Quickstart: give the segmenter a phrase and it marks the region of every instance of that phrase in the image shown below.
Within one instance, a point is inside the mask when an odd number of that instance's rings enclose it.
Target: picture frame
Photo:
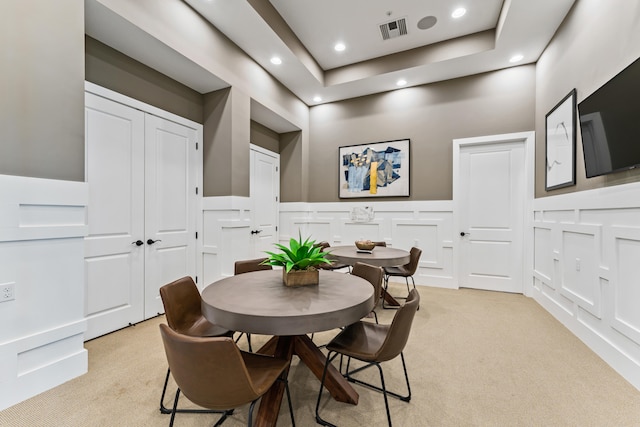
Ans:
[[[545,115],[545,187],[547,191],[564,187],[575,185],[576,181],[575,165],[576,161],[576,127],[577,121],[576,90],[575,88],[557,104]]]
[[[394,140],[355,145],[343,146],[339,147],[339,198],[353,198],[408,197],[410,193],[410,139],[405,139]]]

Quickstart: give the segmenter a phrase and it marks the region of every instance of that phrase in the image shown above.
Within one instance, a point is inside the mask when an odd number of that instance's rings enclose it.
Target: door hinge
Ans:
[[[275,199],[276,202],[278,202],[278,196],[276,196]]]
[[[197,141],[195,144],[196,150],[200,149],[199,148],[199,145]]]
[[[275,231],[278,231],[278,226],[276,226],[275,229]]]
[[[195,194],[198,195],[199,189],[198,191],[198,187],[196,187],[195,190]]]
[[[277,165],[276,167],[276,172],[280,171],[279,170],[279,168]]]
[[[195,276],[195,282],[197,285],[198,281],[198,276]]]
[[[196,230],[195,234],[195,238],[198,239],[198,233]]]

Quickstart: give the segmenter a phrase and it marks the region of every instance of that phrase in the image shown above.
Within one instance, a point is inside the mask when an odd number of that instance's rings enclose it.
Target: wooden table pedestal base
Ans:
[[[257,352],[291,360],[295,353],[317,378],[321,380],[326,359],[324,355],[307,335],[300,335],[296,336],[274,336]],[[277,381],[262,398],[256,418],[255,426],[264,427],[276,425],[281,403],[285,392],[284,382]],[[325,382],[325,386],[335,400],[345,403],[358,404],[358,394],[349,383],[334,366],[329,365]],[[287,370],[283,375],[289,375]]]

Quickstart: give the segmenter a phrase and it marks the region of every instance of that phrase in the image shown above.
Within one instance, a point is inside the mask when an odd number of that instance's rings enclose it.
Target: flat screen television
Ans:
[[[578,108],[586,173],[587,178],[640,167],[640,57],[597,90],[578,104]]]

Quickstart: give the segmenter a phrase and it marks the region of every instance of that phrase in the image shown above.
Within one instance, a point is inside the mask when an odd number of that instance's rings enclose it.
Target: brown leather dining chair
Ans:
[[[374,309],[370,312],[372,313],[376,323],[378,323],[378,319],[375,307],[377,306],[382,294],[382,285],[384,274],[382,267],[372,265],[360,262],[358,262],[353,266],[351,274],[363,278],[371,283],[374,288],[375,296],[375,302]]]
[[[208,321],[203,315],[201,309],[201,296],[196,285],[191,277],[186,276],[161,287],[159,291],[165,311],[166,318],[169,328],[181,334],[196,337],[218,337],[225,336],[230,337],[233,335],[233,331],[223,328]],[[164,406],[164,399],[168,383],[170,372],[170,367],[167,372],[160,401],[160,412],[167,414],[172,412]],[[210,411],[195,411],[198,412],[212,412]]]
[[[265,270],[272,270],[272,266],[267,264],[260,264],[268,258],[264,257],[260,258],[245,260],[239,260],[234,263],[234,275],[236,275],[249,272]]]
[[[351,266],[347,264],[336,262],[338,261],[332,261],[331,263],[325,264],[321,264],[319,267],[324,270],[328,270],[332,271],[347,268],[351,272]],[[322,241],[315,244],[315,246],[320,247],[322,252],[325,252],[331,246],[327,241]],[[331,259],[331,254],[328,254],[327,259]]]
[[[178,386],[175,397],[169,426],[173,425],[181,392],[192,402],[202,407],[221,412],[222,416],[215,425],[220,425],[237,407],[250,403],[247,426],[252,426],[252,415],[255,404],[260,397],[264,395],[277,380],[284,381],[292,423],[295,427],[293,411],[286,374],[289,366],[289,360],[241,351],[231,337],[198,338],[177,333],[166,325],[159,324],[167,360],[172,374]]]
[[[388,426],[392,425],[388,401],[388,395],[406,402],[411,400],[411,391],[403,351],[408,340],[412,323],[420,301],[420,297],[416,289],[412,289],[409,294],[406,301],[397,311],[390,325],[383,325],[362,321],[349,325],[327,344],[328,353],[322,377],[320,390],[316,406],[316,423],[328,426],[334,426],[319,416],[319,409],[328,365],[340,354],[348,357],[345,376],[348,381],[368,387],[383,393],[388,422]],[[408,393],[404,396],[386,389],[381,362],[385,362],[396,358],[400,354]],[[381,387],[357,379],[351,376],[372,366],[376,366],[380,374]],[[367,364],[349,372],[350,362],[352,358],[366,363]]]
[[[234,275],[236,275],[255,271],[270,270],[274,268],[270,265],[261,263],[268,258],[264,257],[262,258],[243,260],[239,260],[234,263]],[[246,333],[241,332],[239,336],[236,338],[236,344],[242,336],[246,335],[248,346],[249,351],[252,352],[251,335],[250,333]]]
[[[388,292],[388,283],[390,277],[404,277],[407,288],[407,293],[410,290],[408,280],[409,276],[411,278],[414,290],[416,288],[415,281],[413,276],[417,270],[419,264],[419,260],[421,256],[422,250],[416,247],[412,247],[410,251],[410,259],[407,264],[400,266],[384,267],[385,278],[384,279],[384,291]],[[383,308],[386,308],[383,301]]]

